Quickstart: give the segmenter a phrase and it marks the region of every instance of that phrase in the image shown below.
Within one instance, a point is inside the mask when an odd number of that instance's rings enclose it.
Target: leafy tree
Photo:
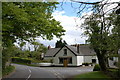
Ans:
[[[56,42],[55,47],[56,48],[60,48],[68,44],[66,42],[65,39],[63,42],[62,39],[60,39],[60,40]]]
[[[88,15],[84,17],[83,16],[81,17],[85,18],[85,22],[84,22],[83,26],[86,31],[85,32],[85,36],[86,34],[89,38],[88,40],[91,45],[94,49],[97,54],[97,55],[101,69],[102,71],[106,71],[108,66],[106,65],[107,63],[107,58],[110,53],[109,52],[115,53],[117,51],[116,47],[119,48],[117,45],[118,45],[116,40],[117,40],[119,39],[115,38],[115,34],[114,36],[112,32],[111,34],[111,31],[112,27],[116,27],[111,25],[113,25],[112,22],[112,18],[111,20],[108,14],[114,12],[116,7],[116,10],[119,5],[114,8],[106,10],[108,9],[105,8],[111,5],[109,4],[117,4],[120,2],[109,2],[109,0],[104,0],[93,2],[87,2],[86,0],[86,2],[71,0],[78,3],[80,3],[80,5],[79,9],[78,14],[81,15],[81,13],[85,11],[85,13],[87,9],[88,10],[93,12],[89,17]],[[114,37],[114,40],[111,39]],[[119,9],[118,12],[119,14]],[[119,30],[118,28],[117,30]],[[114,43],[114,47],[113,45]]]
[[[33,51],[31,51],[28,57],[39,60],[41,59],[41,54],[44,53],[45,54],[47,50],[47,47],[46,47],[42,44],[39,43],[39,45],[37,49]]]
[[[62,36],[64,33],[62,32],[65,32],[60,24],[61,23],[57,21],[53,18],[52,13],[53,11],[56,7],[57,2],[52,2],[54,3],[48,2],[17,2],[3,2],[2,5],[2,25],[3,23],[2,29],[3,35],[2,33],[3,38],[4,46],[8,46],[10,43],[9,44],[10,40],[12,44],[14,41],[15,43],[16,39],[23,40],[30,40],[30,38],[34,38],[38,36],[40,36],[45,39],[52,39],[54,35],[58,37]]]
[[[105,62],[106,58],[107,48],[107,44],[106,39],[108,35],[106,31],[105,31],[103,27],[106,27],[104,26],[106,25],[103,26],[103,22],[101,20],[100,15],[98,15],[92,14],[91,16],[86,18],[84,25],[85,31],[86,29],[85,34],[87,34],[89,37],[89,41],[91,45],[97,54],[97,55],[101,69],[104,71],[106,71],[107,65],[106,64],[106,60]]]
[[[63,30],[63,27],[59,24],[61,23],[57,21],[53,18],[52,13],[53,11],[56,7],[57,2],[3,2],[2,5],[2,35],[3,39],[2,40],[3,44],[2,45],[4,50],[9,49],[13,44],[15,42],[18,40],[21,41],[33,41],[35,37],[39,36],[43,38],[43,39],[47,39],[51,40],[53,37],[54,36],[59,37],[63,35],[64,35],[65,30]],[[10,52],[6,53],[6,51],[3,51],[2,53],[4,58],[3,61],[7,62],[4,59],[8,59],[4,57],[9,57]],[[6,54],[8,55],[5,55]]]
[[[106,71],[108,67],[108,63],[107,59],[108,61],[108,56],[113,54],[117,54],[117,52],[120,47],[118,45],[120,37],[119,32],[119,26],[120,24],[117,22],[117,25],[116,22],[117,21],[119,21],[117,18],[118,18],[118,15],[116,15],[113,13],[112,12],[109,16],[105,17],[104,11],[103,13],[99,13],[99,14],[95,12],[94,11],[91,15],[85,18],[84,26],[83,26],[86,31],[85,30],[85,35],[88,35],[89,36],[89,40],[87,41],[89,41],[91,45],[94,49],[97,54],[97,55],[101,69],[102,71]],[[114,15],[114,19],[113,17]]]
[[[35,42],[32,42],[33,47],[34,45],[34,51],[38,51],[37,50],[41,44],[37,42],[34,41]]]
[[[25,42],[21,42],[20,45],[20,49],[22,50],[24,45],[27,44]]]

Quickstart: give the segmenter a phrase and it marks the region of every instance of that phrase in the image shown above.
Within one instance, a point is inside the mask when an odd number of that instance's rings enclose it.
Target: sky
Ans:
[[[60,22],[61,22],[61,24],[66,31],[64,36],[62,36],[63,40],[65,40],[66,41],[68,45],[75,44],[85,44],[85,42],[87,39],[88,38],[82,35],[84,31],[81,26],[81,25],[84,21],[82,18],[81,21],[77,14],[79,8],[78,8],[80,4],[75,2],[72,2],[72,5],[71,2],[67,1],[69,2],[63,2],[62,4],[62,2],[58,5],[56,6],[59,7],[55,10],[54,11],[52,14],[55,19]],[[36,38],[36,41],[45,45],[46,47],[50,45],[53,49],[55,46],[55,42],[56,44],[57,40],[59,40],[58,38],[54,37],[53,40],[44,40],[40,37]],[[90,10],[86,9],[88,10],[84,11],[85,12],[80,15],[88,14],[91,14],[91,12],[87,12]],[[99,0],[85,0],[84,1],[92,2],[96,1],[95,2]],[[118,2],[118,0],[110,0],[108,1],[114,2]],[[31,50],[33,50],[33,48],[31,45]],[[112,7],[115,6],[114,4]],[[111,5],[109,8],[110,10]],[[107,9],[108,8],[104,9],[107,10]],[[28,43],[27,45],[29,45]]]
[[[63,40],[65,40],[66,41],[68,45],[75,44],[85,44],[85,42],[87,39],[88,38],[82,35],[84,32],[84,31],[81,26],[81,24],[85,21],[82,19],[81,21],[80,19],[77,14],[77,13],[79,10],[79,8],[80,4],[75,2],[72,2],[72,3],[68,0],[69,1],[62,2],[61,1],[59,5],[57,5],[58,8],[54,11],[52,15],[53,15],[53,16],[56,20],[61,22],[61,24],[66,31],[64,36],[62,36]],[[49,46],[49,45],[54,48],[55,47],[55,43],[60,39],[58,39],[55,37],[54,36],[53,40],[44,40],[41,38],[37,38],[37,40],[36,41],[41,43],[45,45],[45,46]],[[86,9],[81,15],[81,16],[85,14],[89,14],[87,15],[91,14],[91,11],[87,9],[89,9],[90,8],[86,8]],[[108,7],[105,7],[105,10],[107,10],[114,7],[115,6],[117,5],[112,5]],[[83,1],[91,2],[102,1],[100,0],[85,0]],[[116,2],[120,1],[120,0],[109,0],[109,2]],[[80,0],[82,1],[84,0]],[[91,7],[90,5],[89,7]]]
[[[56,20],[61,22],[61,24],[66,31],[64,36],[62,36],[63,40],[64,40],[66,41],[68,45],[75,44],[85,44],[86,37],[80,35],[84,32],[83,31],[80,27],[79,29],[81,23],[84,22],[78,17],[77,16],[77,9],[74,9],[79,7],[79,4],[75,3],[72,3],[72,6],[71,3],[72,2],[64,2],[63,4],[61,3],[60,5],[56,5],[59,7],[53,12],[52,16],[53,14],[53,16]],[[53,38],[55,39],[48,41],[50,40],[43,40],[43,39],[39,37],[36,41],[41,43],[45,45],[45,46],[49,46],[50,45],[52,47],[54,47],[56,42],[58,41],[56,40],[60,40],[55,37]]]

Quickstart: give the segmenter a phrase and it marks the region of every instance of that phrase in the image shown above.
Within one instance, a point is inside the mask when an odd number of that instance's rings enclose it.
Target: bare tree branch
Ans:
[[[70,1],[75,2],[83,4],[89,4],[93,5],[101,3],[103,1],[93,2],[88,2],[76,1],[72,0]]]

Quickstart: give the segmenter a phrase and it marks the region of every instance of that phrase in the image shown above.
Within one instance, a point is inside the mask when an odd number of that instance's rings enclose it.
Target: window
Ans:
[[[67,54],[67,49],[64,49],[64,56],[68,55]]]
[[[59,64],[63,64],[63,58],[59,58]]]
[[[68,63],[71,64],[72,64],[72,57],[70,58],[68,58]]]
[[[96,63],[96,59],[92,59],[92,63]]]
[[[108,58],[113,61],[113,57]]]

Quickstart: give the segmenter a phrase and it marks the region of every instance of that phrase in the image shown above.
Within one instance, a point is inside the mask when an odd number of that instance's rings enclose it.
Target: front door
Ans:
[[[68,66],[68,58],[64,58],[63,64],[65,68],[66,67]]]

